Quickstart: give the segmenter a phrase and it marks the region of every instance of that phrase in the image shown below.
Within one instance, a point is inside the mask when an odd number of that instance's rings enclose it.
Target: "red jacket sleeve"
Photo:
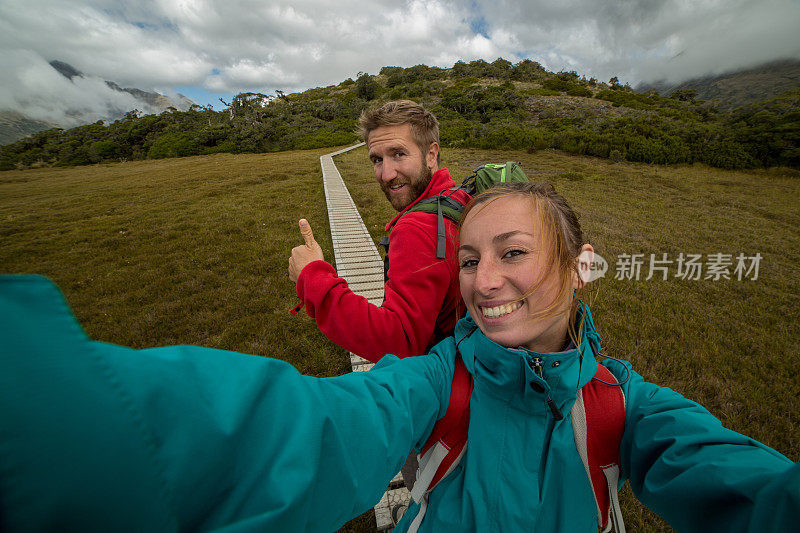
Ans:
[[[332,266],[323,261],[312,262],[301,271],[297,283],[297,294],[305,305],[308,315],[315,319],[319,328],[331,341],[371,361],[375,362],[388,352],[401,357],[423,355],[432,340],[437,318],[452,284],[457,280],[454,239],[448,238],[447,260],[439,260],[435,256],[435,215],[413,213],[401,218],[394,227],[391,235],[389,280],[385,285],[385,300],[382,306],[372,305],[363,297],[352,292],[343,278],[337,278]],[[434,222],[431,226],[425,216]]]

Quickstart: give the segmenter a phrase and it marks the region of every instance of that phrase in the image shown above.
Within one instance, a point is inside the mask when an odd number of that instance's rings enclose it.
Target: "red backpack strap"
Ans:
[[[616,533],[625,533],[617,496],[617,487],[620,475],[620,466],[619,450],[625,424],[625,398],[622,390],[613,374],[604,366],[598,364],[598,369],[593,379],[578,392],[576,402],[572,409],[572,421],[577,449],[586,469],[596,500],[598,515],[598,526],[605,532],[610,531],[612,524]]]
[[[457,354],[449,403],[445,415],[437,421],[431,434],[422,449],[419,459],[420,464],[416,481],[411,494],[415,501],[419,502],[424,494],[433,489],[459,462],[465,451],[469,424],[469,404],[473,386],[473,380],[471,375],[467,370],[460,356]]]

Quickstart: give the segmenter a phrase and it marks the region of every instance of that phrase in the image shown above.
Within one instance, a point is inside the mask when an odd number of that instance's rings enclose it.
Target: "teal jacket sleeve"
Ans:
[[[800,509],[800,467],[778,452],[752,439],[724,427],[719,420],[698,404],[667,388],[645,382],[640,375],[614,361],[603,361],[621,382],[630,375],[624,386],[626,402],[625,430],[620,450],[623,476],[629,478],[632,489],[641,502],[669,522],[672,527],[681,532],[738,531],[766,532],[795,530]]]
[[[446,408],[453,363],[438,354],[401,360],[388,356],[370,372],[320,379],[301,375],[288,363],[261,357],[187,346],[137,350],[91,341],[81,330],[56,287],[41,277],[0,277],[0,347],[0,523],[2,531],[51,530],[115,531],[142,530],[332,531],[375,504],[413,446],[419,446]]]

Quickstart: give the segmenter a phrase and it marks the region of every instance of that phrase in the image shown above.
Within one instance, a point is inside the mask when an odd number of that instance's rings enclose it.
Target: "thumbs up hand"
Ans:
[[[296,282],[299,275],[303,268],[311,262],[318,260],[324,260],[322,249],[315,240],[310,225],[306,219],[300,219],[299,224],[300,231],[305,243],[292,249],[290,258],[288,271],[290,280]]]

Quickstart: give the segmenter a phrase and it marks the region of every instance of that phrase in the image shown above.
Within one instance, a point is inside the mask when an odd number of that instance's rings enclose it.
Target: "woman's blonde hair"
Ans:
[[[573,291],[573,275],[580,276],[577,259],[581,252],[582,246],[586,243],[576,214],[563,197],[557,192],[550,183],[521,183],[499,184],[476,196],[466,207],[461,217],[459,226],[463,226],[468,214],[474,209],[487,205],[497,199],[509,197],[528,198],[531,203],[531,214],[541,230],[541,234],[539,239],[541,256],[550,260],[546,273],[518,299],[522,300],[533,294],[550,275],[557,275],[560,283],[559,291],[554,299],[546,308],[535,313],[534,317],[544,318],[559,314],[563,310],[562,302],[570,301],[568,334],[576,346],[580,346],[583,330],[583,313],[581,313],[581,324],[576,324],[577,310],[584,288]]]

